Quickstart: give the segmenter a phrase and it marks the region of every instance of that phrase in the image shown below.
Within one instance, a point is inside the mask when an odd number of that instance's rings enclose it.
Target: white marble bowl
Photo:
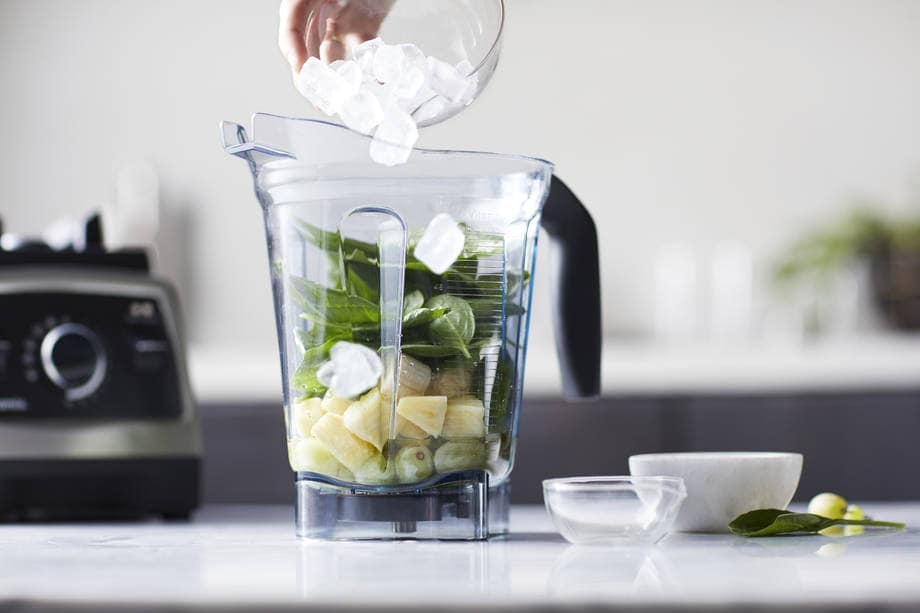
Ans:
[[[653,476],[658,475],[679,477],[684,480],[688,495],[673,526],[675,530],[689,532],[727,532],[729,522],[742,513],[759,508],[786,508],[796,491],[801,473],[803,458],[801,454],[778,452],[693,452],[633,455],[629,459],[630,473],[636,476]]]

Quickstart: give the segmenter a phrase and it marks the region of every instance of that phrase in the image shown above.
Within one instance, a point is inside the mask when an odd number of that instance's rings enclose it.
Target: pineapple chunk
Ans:
[[[472,376],[470,370],[466,368],[453,367],[439,370],[437,374],[433,376],[426,392],[431,395],[443,395],[449,398],[454,398],[462,396],[468,393],[470,389]]]
[[[342,416],[345,427],[353,434],[359,438],[373,445],[378,451],[382,450],[384,444],[389,435],[388,429],[384,431],[384,421],[381,415],[381,395],[378,389],[374,388],[358,400],[353,402]]]
[[[479,399],[469,396],[465,396],[448,401],[444,423],[441,436],[448,439],[471,438],[481,438],[485,435],[484,406]]]
[[[342,417],[333,413],[327,413],[316,422],[311,431],[312,435],[322,444],[331,455],[353,473],[372,457],[376,451],[372,445],[352,434],[346,427]]]
[[[400,399],[407,396],[419,396],[424,394],[429,385],[431,378],[431,370],[425,363],[405,354],[401,354],[400,361],[400,368],[397,397]],[[384,396],[392,397],[392,380],[384,380],[381,386],[381,391]]]
[[[425,439],[429,437],[429,433],[423,430],[407,419],[397,414],[397,436],[410,439]]]
[[[351,405],[352,401],[348,399],[336,396],[331,390],[328,389],[322,400],[322,409],[327,412],[339,415],[343,415],[347,408]]]
[[[320,398],[303,398],[296,400],[293,406],[293,417],[294,431],[299,437],[306,438],[310,436],[310,431],[312,427],[320,418],[324,413],[321,405],[322,401]]]
[[[289,463],[294,471],[306,471],[319,473],[338,478],[350,479],[352,474],[315,439],[308,438],[288,442]]]
[[[440,436],[443,427],[447,406],[447,396],[416,396],[403,398],[398,402],[397,413],[430,435],[435,437]]]

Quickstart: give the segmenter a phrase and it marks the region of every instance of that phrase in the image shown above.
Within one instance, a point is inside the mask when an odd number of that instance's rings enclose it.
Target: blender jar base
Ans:
[[[486,471],[468,471],[456,475],[432,487],[395,493],[382,493],[333,486],[299,475],[296,484],[295,522],[297,536],[302,538],[332,540],[406,539],[423,540],[480,540],[508,532],[509,482],[490,488]]]

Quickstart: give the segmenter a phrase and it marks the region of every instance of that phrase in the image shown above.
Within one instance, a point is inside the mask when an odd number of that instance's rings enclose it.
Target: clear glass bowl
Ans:
[[[598,476],[551,479],[543,481],[544,499],[548,511],[555,525],[564,538],[574,544],[622,544],[655,543],[669,532],[687,495],[683,479],[676,477],[653,476],[645,477],[623,476]]]
[[[500,53],[505,13],[504,0],[340,0],[336,2],[316,3],[307,15],[308,30],[315,21],[318,39],[325,37],[326,19],[331,17],[355,26],[359,31],[342,33],[347,43],[350,34],[359,35],[358,41],[380,36],[387,44],[411,43],[416,45],[428,56],[432,56],[456,66],[468,66],[466,75],[477,84],[469,102],[478,97],[490,80],[496,68]],[[436,124],[460,112],[466,105],[448,104],[433,114],[429,106],[423,116],[419,111],[425,104],[421,101],[413,112],[420,127]],[[359,30],[362,25],[368,25],[369,32]]]

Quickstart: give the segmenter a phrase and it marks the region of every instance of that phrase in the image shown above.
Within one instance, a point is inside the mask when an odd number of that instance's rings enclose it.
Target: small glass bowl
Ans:
[[[669,532],[687,495],[683,479],[677,477],[655,476],[594,476],[543,480],[544,500],[548,511],[555,525],[564,538],[574,544],[624,545],[657,542]]]

